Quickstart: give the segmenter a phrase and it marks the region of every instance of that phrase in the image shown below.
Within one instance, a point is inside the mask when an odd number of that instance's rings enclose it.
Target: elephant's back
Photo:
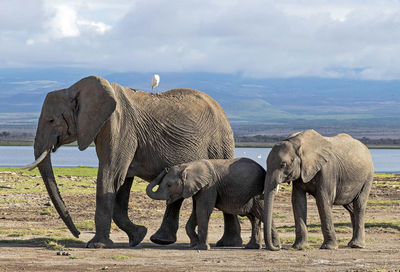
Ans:
[[[236,159],[222,160],[213,160],[217,166],[214,168],[221,171],[217,175],[221,180],[221,188],[227,192],[231,192],[225,195],[229,195],[229,199],[243,199],[247,201],[252,197],[262,193],[264,189],[264,184],[266,172],[264,168],[256,162],[248,158],[234,158]]]
[[[353,171],[364,172],[368,175],[374,172],[373,162],[370,150],[360,141],[345,133],[342,133],[330,138],[330,142],[331,142],[334,148],[343,160],[346,160],[347,165],[352,169],[358,169]]]
[[[188,129],[194,130],[201,140],[208,142],[207,153],[207,159],[229,159],[234,157],[234,143],[233,132],[223,108],[215,100],[205,93],[197,90],[196,89],[173,89],[160,94],[160,102],[166,107],[163,113],[158,107],[157,113],[161,118],[168,115],[173,118],[168,118],[167,123],[171,120],[180,120],[174,124],[176,125],[180,123]],[[197,159],[203,159],[203,157],[199,158]]]
[[[234,157],[234,141],[232,129],[222,107],[213,99],[203,92],[191,89],[175,89],[160,93],[151,93],[126,89],[124,89],[129,102],[127,106],[135,108],[135,114],[140,117],[140,124],[141,130],[138,139],[138,148],[134,159],[137,166],[152,155],[152,170],[146,165],[146,178],[153,178],[165,167],[201,159],[229,159]]]
[[[367,146],[360,141],[347,134],[343,133],[342,133],[332,137],[327,137],[335,148],[342,150],[343,153],[348,154],[354,154],[365,157],[365,158],[369,158],[370,162],[372,159],[371,154]]]
[[[225,119],[226,117],[225,113],[216,100],[211,97],[207,94],[201,91],[193,89],[187,88],[182,88],[178,89],[173,89],[159,94],[160,100],[161,100],[169,104],[170,103],[174,104],[179,103],[185,106],[190,106],[193,110],[205,108],[209,108],[214,111],[214,115],[223,115]]]
[[[249,213],[252,204],[251,200],[257,195],[261,195],[264,189],[265,174],[266,173],[263,167],[253,160],[246,158],[234,158],[236,159],[224,160],[211,160],[214,162],[217,175],[220,178],[218,188],[218,199],[217,208],[218,208],[228,213],[236,214]]]

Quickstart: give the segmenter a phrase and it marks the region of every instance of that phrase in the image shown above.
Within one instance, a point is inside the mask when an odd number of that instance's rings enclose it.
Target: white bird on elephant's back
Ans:
[[[158,90],[158,88],[157,88],[159,84],[160,80],[160,76],[158,74],[154,74],[153,78],[152,79],[152,92],[155,86],[156,88],[157,92]]]

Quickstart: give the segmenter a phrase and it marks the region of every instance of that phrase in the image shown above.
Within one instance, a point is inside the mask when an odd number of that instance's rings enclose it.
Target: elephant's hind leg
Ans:
[[[350,214],[352,229],[352,236],[354,239],[355,235],[355,224],[354,211],[354,207],[353,202],[352,202],[348,204],[343,206],[349,213]],[[350,244],[349,242],[348,246]]]
[[[372,178],[371,181],[366,182],[359,195],[354,199],[352,203],[353,209],[352,223],[353,231],[353,236],[351,240],[348,244],[349,247],[356,248],[361,248],[365,247],[365,239],[364,218],[369,194],[372,183]]]
[[[123,184],[119,189],[116,196],[115,201],[113,216],[114,221],[119,228],[126,232],[129,238],[129,246],[133,247],[139,244],[144,238],[147,232],[147,228],[143,226],[137,225],[131,222],[128,216],[128,208],[130,192],[132,184],[134,178],[126,178]]]
[[[224,232],[223,236],[216,244],[217,247],[241,247],[243,243],[240,233],[241,230],[239,221],[237,215],[227,214],[228,213],[223,213],[224,217]]]

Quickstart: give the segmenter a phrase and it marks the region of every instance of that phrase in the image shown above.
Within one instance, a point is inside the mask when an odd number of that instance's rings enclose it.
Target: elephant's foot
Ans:
[[[349,247],[354,248],[363,248],[365,247],[365,243],[362,241],[355,240],[351,240],[348,244]]]
[[[89,248],[109,248],[113,246],[113,241],[108,238],[100,237],[99,237],[95,235],[87,244],[86,247]]]
[[[325,242],[321,245],[320,249],[323,249],[334,250],[338,248],[338,245],[337,245],[336,241],[327,241],[329,242]]]
[[[194,239],[190,239],[190,247],[192,248],[198,245],[199,244],[199,240],[196,238],[192,238]]]
[[[248,249],[261,249],[262,247],[263,246],[259,243],[253,242],[248,242],[250,243],[246,244],[245,248]]]
[[[296,244],[294,244],[293,243],[292,248],[298,250],[302,250],[304,247],[304,245]]]
[[[277,234],[275,235],[273,235],[272,240],[273,245],[277,248],[281,248],[279,235]]]
[[[177,239],[176,237],[176,233],[167,232],[163,230],[160,228],[157,232],[150,237],[150,240],[154,243],[162,245],[166,245],[170,244],[175,243]]]
[[[143,226],[137,226],[137,227],[134,234],[133,235],[129,235],[129,245],[130,247],[134,247],[140,243],[143,240],[147,233],[147,228]]]
[[[308,244],[305,242],[295,242],[292,246],[292,248],[299,250],[303,250]]]
[[[209,250],[210,248],[209,244],[198,244],[194,246],[193,249],[196,250]]]
[[[216,243],[216,247],[242,247],[243,243],[243,241],[239,234],[227,234],[225,233],[221,239]]]

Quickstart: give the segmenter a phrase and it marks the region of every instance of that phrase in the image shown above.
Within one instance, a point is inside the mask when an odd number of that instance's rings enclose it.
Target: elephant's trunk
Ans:
[[[58,189],[56,181],[54,175],[52,167],[50,151],[45,158],[37,165],[47,190],[51,200],[59,215],[73,235],[78,238],[80,233],[75,226],[62,198]],[[35,157],[38,158],[42,153],[40,149],[35,147]]]
[[[161,192],[160,189],[154,192],[153,189],[155,186],[159,185],[164,176],[168,173],[167,172],[166,170],[163,170],[155,179],[150,182],[146,188],[146,192],[149,197],[153,199],[160,200],[165,200],[167,199],[164,192]]]
[[[266,249],[274,251],[276,251],[280,250],[280,248],[273,245],[272,238],[272,215],[273,207],[275,192],[275,188],[277,185],[267,174],[266,179],[265,187],[264,206],[264,220],[265,218],[264,227],[264,237],[266,245]]]

